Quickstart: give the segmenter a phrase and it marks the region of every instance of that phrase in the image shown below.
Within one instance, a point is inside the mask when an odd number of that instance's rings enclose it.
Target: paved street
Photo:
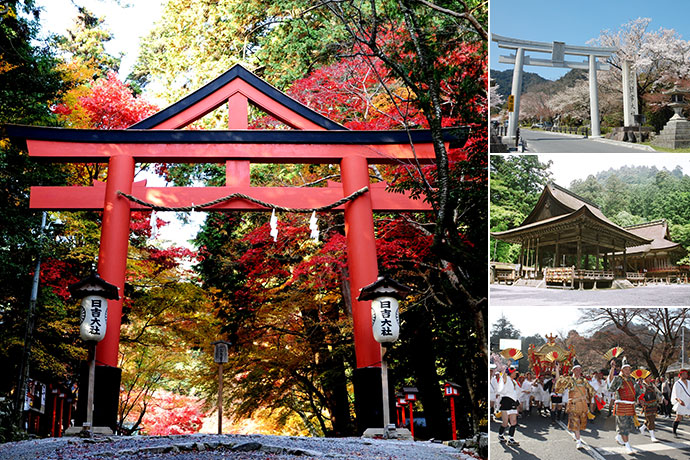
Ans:
[[[491,421],[490,434],[490,460],[581,460],[591,458],[599,460],[636,459],[654,460],[669,459],[687,459],[690,455],[690,428],[687,421],[682,424],[678,431],[680,437],[676,438],[672,435],[671,420],[662,416],[657,419],[656,437],[660,442],[652,443],[648,435],[634,434],[630,435],[630,442],[635,452],[631,455],[625,453],[625,448],[615,443],[615,420],[613,416],[607,417],[605,413],[598,416],[581,435],[586,448],[579,451],[575,448],[574,436],[567,430],[567,420],[553,424],[549,418],[542,417],[533,411],[532,415],[519,419],[519,426],[515,436],[521,445],[517,447],[511,447],[500,443],[497,438],[499,424]]]
[[[639,147],[629,147],[625,144],[597,139],[578,137],[571,135],[565,135],[543,131],[534,131],[520,128],[521,136],[527,141],[527,152],[536,153],[639,153],[645,151]]]
[[[690,305],[690,285],[670,285],[661,284],[657,285],[640,286],[629,289],[584,290],[570,290],[503,285],[491,285],[489,302],[491,306],[562,306],[566,305],[577,306],[683,306]]]

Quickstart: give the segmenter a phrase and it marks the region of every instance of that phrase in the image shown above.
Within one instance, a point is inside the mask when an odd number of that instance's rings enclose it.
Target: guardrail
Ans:
[[[575,127],[565,126],[555,126],[547,129],[548,131],[562,133],[579,135],[583,135],[588,138],[591,134],[590,128],[586,126]]]

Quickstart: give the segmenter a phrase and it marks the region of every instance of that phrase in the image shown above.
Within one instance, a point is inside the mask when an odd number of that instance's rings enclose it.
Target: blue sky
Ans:
[[[586,45],[590,39],[597,38],[602,30],[617,31],[624,24],[641,16],[653,19],[647,30],[674,29],[686,40],[690,40],[690,2],[684,1],[614,0],[581,0],[569,1],[559,0],[548,2],[541,0],[490,0],[490,32],[513,38],[547,42],[560,41],[575,45]],[[492,41],[490,49],[490,68],[497,70],[511,69],[512,65],[498,63],[499,54],[509,55],[509,50],[500,50]],[[547,79],[556,79],[566,73],[568,69],[554,69],[543,67],[527,66],[524,71],[537,73]]]

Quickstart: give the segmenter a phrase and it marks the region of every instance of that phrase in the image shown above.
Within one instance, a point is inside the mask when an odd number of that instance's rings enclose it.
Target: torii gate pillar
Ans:
[[[524,50],[523,48],[518,48],[516,52],[515,64],[513,73],[511,93],[514,99],[514,107],[513,111],[509,113],[509,135],[511,139],[515,139],[517,135],[517,129],[519,124],[520,100],[522,85]]]
[[[382,422],[381,403],[382,394],[381,379],[381,349],[371,331],[371,301],[358,301],[360,289],[376,281],[378,274],[378,264],[376,250],[371,197],[368,193],[345,205],[345,229],[347,244],[347,261],[349,273],[356,360],[357,365],[353,376],[358,432],[362,432],[367,428],[380,426]],[[367,159],[359,156],[344,157],[341,162],[341,175],[343,187],[343,193],[347,195],[365,186],[369,186],[369,172]]]
[[[591,137],[601,137],[600,120],[597,80],[597,64],[595,55],[589,55],[589,80],[590,102]]]
[[[130,215],[131,209],[129,200],[117,194],[118,190],[127,193],[131,193],[135,169],[135,162],[131,156],[123,155],[115,155],[110,158],[101,231],[101,238],[99,250],[98,272],[101,277],[119,288],[121,293],[120,300],[108,302],[107,332],[104,338],[96,348],[96,360],[99,365],[118,367],[118,355],[123,297],[130,229]]]

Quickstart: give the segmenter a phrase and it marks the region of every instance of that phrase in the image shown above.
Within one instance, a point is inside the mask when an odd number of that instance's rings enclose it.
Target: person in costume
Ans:
[[[661,409],[662,414],[670,418],[671,416],[671,406],[672,408],[671,399],[671,385],[668,377],[664,379],[663,378],[663,382],[661,386],[661,391],[663,398]]]
[[[568,401],[566,407],[566,412],[568,415],[568,429],[574,433],[577,443],[575,448],[580,449],[584,447],[580,436],[580,431],[586,429],[589,409],[589,404],[594,394],[594,390],[588,381],[583,377],[581,365],[576,362],[572,369],[572,376],[560,376],[560,363],[556,367],[556,381],[555,388],[557,392],[562,392],[567,391],[568,395]]]
[[[655,422],[659,406],[662,400],[662,396],[656,385],[652,374],[646,370],[639,369],[635,372],[640,372],[640,383],[638,387],[637,396],[639,402],[643,409],[643,413],[645,417],[645,423],[640,426],[640,431],[643,435],[645,431],[649,431],[652,442],[657,442],[655,435]]]
[[[548,406],[549,395],[544,389],[544,375],[539,375],[535,380],[534,399],[535,405],[538,410],[540,415],[545,416],[545,411]]]
[[[595,372],[591,380],[590,379],[590,384],[595,392],[592,398],[590,406],[590,412],[593,414],[597,414],[606,404],[607,400],[606,393],[608,393],[606,381],[603,377],[603,372],[600,370]]]
[[[502,424],[499,430],[498,438],[500,442],[506,442],[508,445],[519,446],[519,443],[514,438],[517,422],[518,411],[517,410],[520,391],[519,383],[515,379],[518,371],[513,367],[509,367],[499,380],[497,392],[500,398],[500,408],[502,419]],[[508,432],[508,439],[503,435],[507,428]]]
[[[620,445],[624,445],[628,453],[634,452],[629,442],[629,434],[636,430],[635,423],[636,418],[635,407],[635,400],[636,394],[634,380],[631,375],[631,368],[624,357],[620,372],[615,376],[616,362],[612,359],[610,365],[610,371],[607,380],[608,388],[614,395],[614,409],[613,414],[616,420],[616,426],[617,434],[615,439]]]
[[[532,400],[536,386],[535,381],[533,377],[531,372],[526,372],[524,380],[521,384],[521,388],[520,405],[522,406],[523,416],[526,412],[530,416],[532,407]]]
[[[562,419],[563,397],[563,393],[556,390],[555,381],[555,377],[552,375],[550,379],[544,384],[544,389],[549,392],[550,398],[550,410],[552,422],[556,423],[555,422]]]
[[[671,394],[671,402],[673,405],[673,409],[676,413],[676,417],[673,426],[673,433],[677,438],[677,428],[682,420],[683,416],[690,415],[690,384],[688,381],[688,369],[681,369],[679,373],[679,379],[674,383]]]
[[[497,400],[498,395],[497,391],[498,387],[498,379],[499,377],[496,372],[496,364],[490,363],[489,367],[490,367],[489,391],[490,405],[492,415],[498,406],[498,398]]]

